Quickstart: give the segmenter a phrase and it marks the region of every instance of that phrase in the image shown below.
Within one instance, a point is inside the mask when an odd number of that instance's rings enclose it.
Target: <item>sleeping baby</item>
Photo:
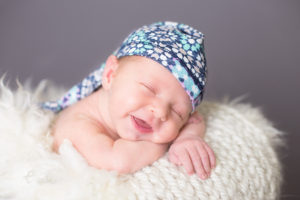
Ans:
[[[58,101],[45,102],[42,107],[58,113],[52,132],[54,139],[53,147],[56,152],[64,139],[70,140],[79,153],[83,156],[90,165],[97,168],[116,171],[120,173],[132,173],[152,163],[167,153],[169,161],[179,166],[183,166],[189,175],[195,173],[202,179],[208,178],[216,163],[214,153],[204,140],[205,124],[203,117],[195,110],[202,100],[206,78],[206,63],[203,42],[203,34],[187,25],[173,22],[160,22],[144,26],[131,33],[114,53],[108,57],[104,63],[81,82],[73,87]]]

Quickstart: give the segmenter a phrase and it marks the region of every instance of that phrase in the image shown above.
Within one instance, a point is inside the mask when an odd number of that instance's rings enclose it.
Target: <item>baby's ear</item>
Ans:
[[[115,55],[111,55],[107,58],[104,70],[102,77],[102,85],[104,89],[106,89],[110,88],[111,83],[114,77],[116,71],[119,66],[119,62],[116,56]]]

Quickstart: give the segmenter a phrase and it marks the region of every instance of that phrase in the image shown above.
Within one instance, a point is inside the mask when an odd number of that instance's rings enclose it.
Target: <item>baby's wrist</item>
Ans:
[[[184,140],[189,139],[201,139],[203,138],[202,134],[200,134],[194,131],[190,131],[186,130],[186,131],[181,132],[178,136],[173,142],[173,143]]]

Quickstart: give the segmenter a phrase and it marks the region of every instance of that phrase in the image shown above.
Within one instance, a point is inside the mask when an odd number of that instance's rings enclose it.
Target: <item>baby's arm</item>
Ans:
[[[167,151],[167,144],[157,144],[145,141],[130,141],[122,139],[113,140],[112,138],[105,134],[101,133],[102,131],[97,124],[98,122],[92,120],[83,115],[70,113],[64,116],[59,117],[54,128],[54,148],[57,149],[64,139],[69,139],[77,150],[78,150],[91,166],[101,169],[112,170],[121,173],[132,173],[152,163],[159,158]]]
[[[186,170],[189,174],[197,173],[197,175],[204,179],[208,178],[210,174],[211,169],[215,167],[215,156],[213,152],[203,139],[205,132],[205,124],[202,116],[196,111],[190,118],[186,125],[184,126],[179,135],[170,147],[168,155],[170,161],[177,165],[183,165]]]

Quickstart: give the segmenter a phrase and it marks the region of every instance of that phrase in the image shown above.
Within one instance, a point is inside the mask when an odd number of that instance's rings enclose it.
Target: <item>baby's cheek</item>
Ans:
[[[169,123],[164,132],[165,136],[166,142],[171,142],[176,139],[176,138],[179,134],[181,126],[180,126],[176,123]]]
[[[176,138],[178,134],[178,130],[177,130],[173,127],[175,126],[168,123],[169,124],[164,124],[164,127],[160,128],[160,130],[154,134],[153,138],[154,138],[153,142],[158,143],[167,143],[171,142]]]

